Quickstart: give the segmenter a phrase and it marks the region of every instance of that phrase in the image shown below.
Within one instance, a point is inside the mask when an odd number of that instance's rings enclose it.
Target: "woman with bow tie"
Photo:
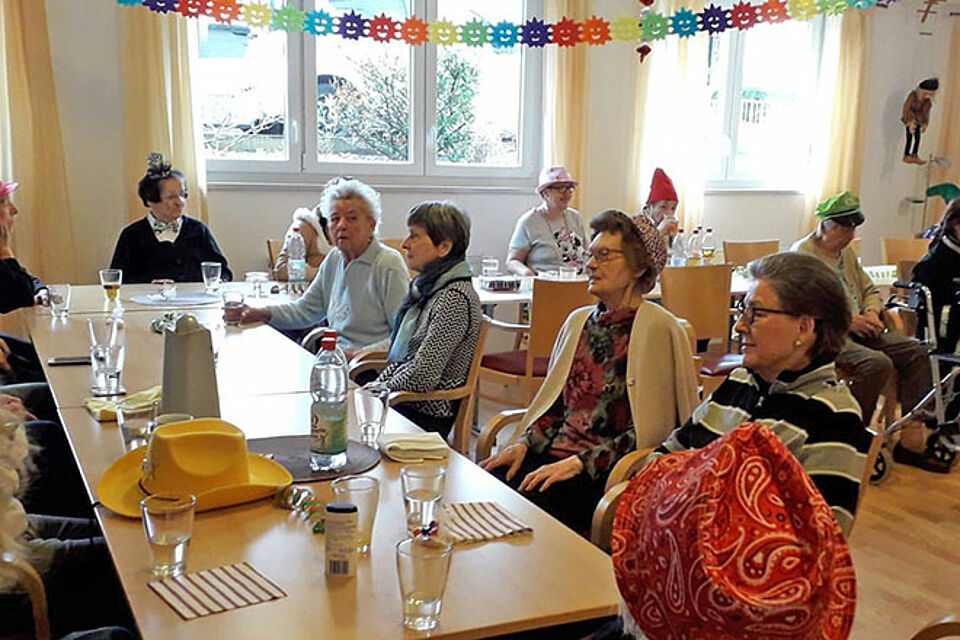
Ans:
[[[148,210],[146,216],[124,228],[118,239],[110,267],[123,270],[123,283],[147,283],[158,280],[171,280],[177,282],[202,282],[201,262],[218,262],[222,265],[221,278],[225,281],[232,280],[232,274],[209,228],[202,222],[184,215],[187,193],[185,176],[179,171],[174,169],[157,153],[152,153],[148,158],[147,172],[138,184],[138,195]]]

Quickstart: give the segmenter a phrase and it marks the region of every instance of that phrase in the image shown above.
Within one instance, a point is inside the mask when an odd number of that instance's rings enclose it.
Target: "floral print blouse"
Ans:
[[[559,459],[577,455],[592,479],[602,481],[619,458],[636,448],[636,438],[625,380],[630,336],[636,309],[607,310],[599,304],[585,323],[563,391],[549,410],[528,427],[521,440],[534,453],[546,453]]]

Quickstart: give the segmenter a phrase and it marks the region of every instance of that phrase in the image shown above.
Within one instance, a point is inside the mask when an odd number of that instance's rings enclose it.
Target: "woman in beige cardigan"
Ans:
[[[652,289],[666,261],[664,246],[656,229],[645,219],[635,222],[622,212],[608,209],[589,222],[593,235],[588,263],[589,291],[599,299],[597,306],[578,309],[569,316],[556,341],[547,376],[523,419],[524,433],[520,440],[481,462],[483,466],[576,531],[586,530],[597,501],[602,497],[606,477],[619,458],[638,447],[653,447],[690,416],[697,402],[696,381],[686,334],[674,316],[661,307],[644,301],[643,295]]]

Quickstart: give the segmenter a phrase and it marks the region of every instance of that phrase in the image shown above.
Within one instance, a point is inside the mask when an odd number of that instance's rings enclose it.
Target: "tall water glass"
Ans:
[[[235,326],[240,325],[240,310],[244,307],[245,299],[243,292],[235,290],[224,291],[222,295],[223,297],[225,321],[228,326]]]
[[[385,423],[387,411],[387,403],[390,391],[385,385],[370,383],[360,388],[355,392],[354,399],[357,418],[360,427],[361,441],[372,447],[376,447],[379,436],[383,429]]]
[[[122,394],[124,390],[121,384],[121,379],[124,362],[124,344],[95,344],[90,348],[91,368],[91,389],[94,396],[109,396]]]
[[[419,631],[426,631],[436,628],[440,615],[443,595],[449,572],[452,548],[449,543],[436,539],[409,538],[398,543],[396,547],[397,569],[403,607],[403,623],[405,627]]]
[[[219,290],[221,282],[221,273],[222,265],[218,262],[206,262],[201,262],[201,271],[206,293],[215,293]]]
[[[126,450],[131,450],[147,444],[150,434],[156,426],[159,402],[155,400],[146,403],[136,400],[127,400],[119,404],[117,408],[117,421]]]
[[[495,276],[499,274],[499,260],[494,257],[483,257],[481,260],[481,275],[485,277]]]
[[[405,503],[406,517],[408,534],[415,537],[427,535],[436,529],[445,482],[446,469],[443,465],[435,463],[408,465],[401,467],[401,485]]]
[[[144,529],[152,557],[152,574],[157,577],[180,576],[185,570],[187,552],[192,531],[196,501],[195,495],[190,494],[156,494],[143,499],[140,503]]]
[[[119,291],[122,284],[122,269],[100,269],[99,274],[100,280],[105,296],[107,300],[116,302],[119,297]]]
[[[48,295],[52,316],[59,318],[64,318],[68,316],[71,294],[71,288],[69,284],[52,284],[48,286]]]
[[[336,502],[352,503],[358,508],[357,552],[361,554],[369,553],[373,529],[379,501],[379,483],[377,479],[367,476],[345,476],[332,481],[332,488]]]

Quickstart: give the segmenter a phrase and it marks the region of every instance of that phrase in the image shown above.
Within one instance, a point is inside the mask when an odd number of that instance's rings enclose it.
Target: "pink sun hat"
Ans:
[[[542,169],[539,175],[539,183],[536,189],[536,193],[541,196],[544,189],[555,186],[562,185],[570,185],[575,187],[579,184],[573,177],[566,167],[562,166],[553,166]]]
[[[18,188],[19,183],[15,182],[5,182],[0,179],[0,197],[4,197],[8,195]]]

